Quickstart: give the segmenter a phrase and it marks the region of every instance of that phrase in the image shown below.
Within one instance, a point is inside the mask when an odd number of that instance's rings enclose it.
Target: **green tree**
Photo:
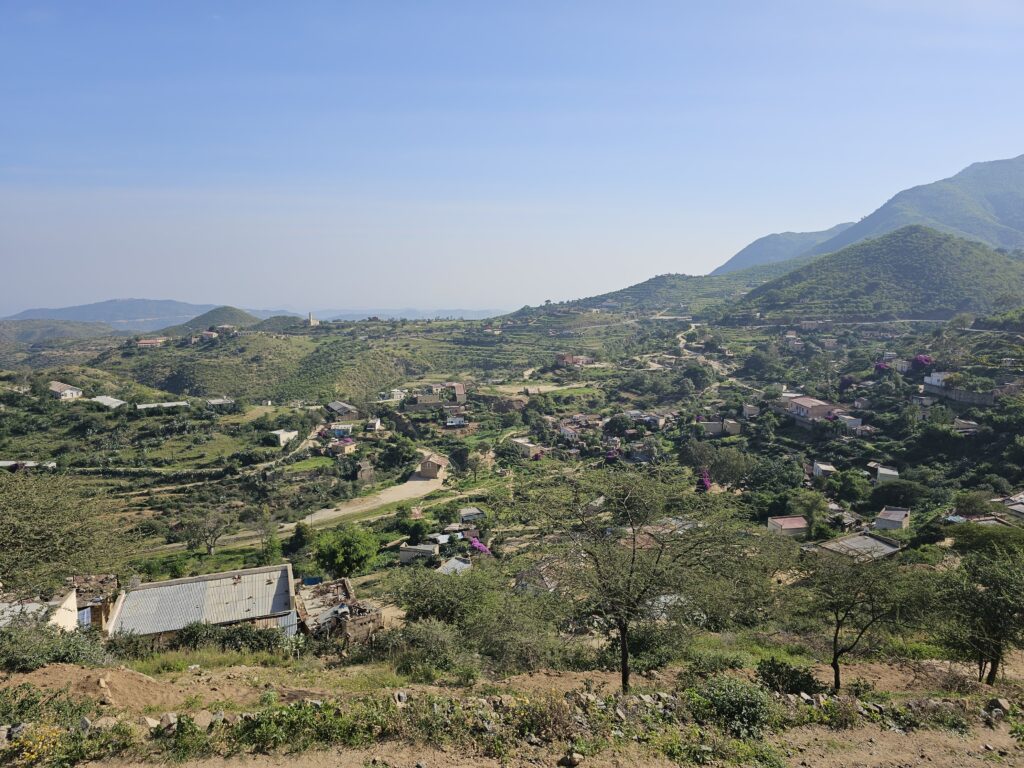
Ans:
[[[813,537],[819,528],[824,526],[828,510],[828,501],[821,493],[808,489],[793,489],[787,497],[787,514],[802,516],[807,520],[809,533]]]
[[[80,486],[67,476],[61,475],[0,472],[0,578],[4,591],[20,596],[46,594],[61,585],[67,576],[111,570],[119,566],[127,552],[129,541],[122,524],[111,518],[109,510],[97,499],[86,495]]]
[[[236,521],[229,515],[223,511],[215,510],[204,512],[197,512],[184,519],[181,525],[181,534],[189,550],[196,551],[204,548],[206,553],[209,557],[214,554],[216,546],[222,537],[227,534]]]
[[[376,557],[379,547],[376,537],[365,528],[349,524],[321,534],[317,539],[314,549],[314,558],[318,565],[325,571],[336,577],[349,577],[370,567]]]
[[[1024,647],[1024,548],[997,548],[975,552],[964,558],[960,568],[951,573],[943,604],[947,608],[949,619],[943,639],[946,646],[958,657],[976,664],[979,678],[990,685],[995,683],[1004,661],[1011,651]]]

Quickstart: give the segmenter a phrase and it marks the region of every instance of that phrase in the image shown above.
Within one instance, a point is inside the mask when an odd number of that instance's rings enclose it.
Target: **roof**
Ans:
[[[216,398],[207,399],[207,404],[211,406],[225,405],[229,405],[235,402],[232,398],[226,397]]]
[[[876,475],[889,475],[898,476],[899,472],[895,468],[884,466],[879,465],[876,469]]]
[[[104,395],[94,397],[90,399],[92,402],[96,402],[111,409],[116,409],[126,404],[127,402],[116,398]]]
[[[898,522],[901,522],[910,516],[910,509],[906,508],[894,507],[885,506],[878,514],[876,518]]]
[[[450,460],[446,457],[436,453],[431,453],[423,459],[423,462],[430,462],[442,467],[449,466]]]
[[[358,411],[355,407],[342,401],[332,401],[327,404],[327,408],[333,411],[344,413]]]
[[[817,545],[819,549],[853,558],[859,560],[878,560],[897,553],[901,548],[899,543],[894,540],[870,533],[856,533],[826,541]]]
[[[285,615],[293,610],[291,564],[283,564],[145,584],[127,592],[111,623],[110,634],[132,633],[146,635],[178,630],[191,623],[228,624]]]
[[[50,391],[54,392],[77,391],[81,391],[80,389],[71,385],[57,381],[50,381],[48,385]]]
[[[472,562],[468,558],[454,557],[445,562],[435,570],[443,574],[458,574],[473,567]]]
[[[162,408],[166,409],[180,407],[189,407],[189,401],[174,401],[172,402],[164,402],[139,404],[136,406],[137,410],[144,410],[158,408]]]
[[[778,516],[768,518],[768,523],[773,524],[782,529],[800,529],[808,527],[808,522],[804,516]]]
[[[792,399],[790,402],[805,407],[829,406],[829,403],[809,396],[800,396]]]

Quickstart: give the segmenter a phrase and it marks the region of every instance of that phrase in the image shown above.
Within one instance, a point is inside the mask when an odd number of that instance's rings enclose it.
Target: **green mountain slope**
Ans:
[[[848,245],[911,225],[917,224],[970,239],[982,241],[992,246],[1012,249],[1024,247],[1024,155],[1012,159],[975,163],[950,178],[902,191],[869,216],[830,239],[810,249],[809,254],[818,255],[834,252]]]
[[[116,332],[111,326],[101,323],[39,319],[28,319],[24,320],[0,320],[0,343],[29,345],[49,341],[65,339],[84,339],[110,335]]]
[[[921,226],[910,226],[812,261],[781,277],[756,288],[738,306],[744,312],[760,312],[767,318],[882,320],[896,318],[947,318],[960,311],[988,312],[999,302],[1024,304],[1024,264],[979,243],[956,237]]]
[[[827,230],[814,232],[786,232],[767,235],[754,241],[738,252],[726,262],[710,273],[712,277],[754,266],[782,262],[796,257],[816,246],[835,237],[854,224],[842,223]]]
[[[231,325],[241,328],[252,326],[260,322],[259,318],[243,310],[228,306],[222,306],[210,310],[191,319],[188,322],[162,329],[161,333],[170,336],[179,336],[197,332],[221,325]]]

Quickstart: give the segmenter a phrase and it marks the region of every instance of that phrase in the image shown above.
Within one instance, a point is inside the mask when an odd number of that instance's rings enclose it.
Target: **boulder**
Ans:
[[[110,716],[103,716],[92,722],[91,726],[93,730],[103,731],[108,730],[118,725],[119,722],[117,718]]]
[[[986,705],[985,710],[990,713],[994,710],[997,709],[1001,710],[1005,714],[1010,712],[1011,704],[1006,698],[991,698]]]
[[[135,722],[150,731],[152,731],[160,727],[160,721],[147,716],[142,716]]]
[[[558,760],[558,766],[562,766],[564,768],[575,768],[581,764],[584,758],[582,754],[575,752],[571,752]]]
[[[176,727],[178,720],[178,716],[176,713],[166,712],[161,717],[158,725],[161,730],[168,731],[173,731]]]
[[[197,728],[204,732],[209,730],[212,727],[214,720],[213,714],[206,710],[201,710],[192,716],[193,721]]]

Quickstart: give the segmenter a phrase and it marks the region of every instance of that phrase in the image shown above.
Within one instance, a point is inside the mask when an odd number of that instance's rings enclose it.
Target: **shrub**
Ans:
[[[147,639],[133,633],[112,635],[107,641],[106,648],[111,655],[119,659],[128,660],[136,660],[150,658],[154,653],[152,643]]]
[[[686,696],[691,714],[698,723],[719,725],[735,738],[759,738],[775,719],[775,707],[768,693],[762,688],[732,677],[721,675],[711,678],[699,687],[687,689]]]
[[[184,627],[177,633],[171,646],[173,649],[194,651],[207,647],[217,647],[225,651],[248,652],[274,652],[284,647],[285,638],[282,632],[276,628],[257,627],[250,624],[239,624],[225,627],[221,627],[203,623],[192,623]]]
[[[457,627],[434,619],[426,619],[410,623],[399,629],[379,633],[361,649],[361,654],[374,659],[386,659],[393,663],[397,672],[408,676],[417,682],[433,682],[440,673],[458,671],[458,676],[464,680],[468,677],[467,668],[475,668],[472,658],[463,649],[463,641]]]
[[[92,666],[102,665],[106,660],[106,653],[98,633],[87,628],[76,632],[65,632],[29,617],[19,618],[0,630],[0,668],[10,672],[29,672],[52,663],[65,663]]]
[[[756,670],[756,680],[770,690],[785,694],[796,694],[803,693],[812,694],[821,693],[826,687],[816,680],[810,668],[793,665],[773,657],[758,662]]]

